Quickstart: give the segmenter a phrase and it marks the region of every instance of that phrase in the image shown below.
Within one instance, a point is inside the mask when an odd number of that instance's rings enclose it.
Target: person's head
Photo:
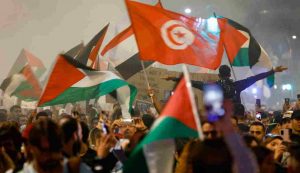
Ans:
[[[276,168],[275,169],[275,164],[273,152],[265,147],[263,146],[259,146],[252,148],[252,149],[256,157],[257,163],[258,163],[260,168],[260,172],[262,173],[266,172],[267,173],[274,173]]]
[[[33,157],[33,162],[34,162],[36,166],[35,168],[37,172],[55,172],[61,168],[62,168],[63,157],[62,154],[62,136],[61,131],[57,124],[51,120],[49,119],[43,119],[35,122],[32,127],[29,134],[29,145],[30,151]]]
[[[142,117],[143,122],[148,129],[150,129],[155,120],[155,119],[152,115],[148,114],[144,114]]]
[[[202,128],[205,140],[206,139],[215,139],[219,137],[220,137],[220,135],[216,129],[215,125],[209,122],[206,121],[202,123]]]
[[[292,126],[293,132],[300,133],[300,110],[295,110],[292,115],[291,117],[292,121]]]
[[[232,116],[231,118],[231,122],[233,126],[237,131],[238,129],[238,118],[236,116]]]
[[[219,69],[219,74],[218,74],[220,79],[224,79],[232,77],[231,76],[231,70],[229,66],[227,65],[221,65]]]
[[[281,122],[281,129],[292,129],[292,123],[291,118],[283,118]]]
[[[290,145],[288,152],[289,150],[290,156],[288,160],[288,172],[291,173],[299,173],[300,171],[300,145],[292,145],[291,147]]]
[[[7,113],[4,111],[0,110],[0,123],[3,122],[7,121]]]
[[[36,120],[47,119],[48,119],[48,113],[44,111],[42,111],[36,114]]]
[[[11,107],[10,110],[11,115],[16,117],[20,117],[22,115],[22,111],[20,106],[19,105],[15,105]]]
[[[205,140],[202,142],[197,141],[193,141],[190,147],[189,155],[190,155],[187,161],[192,165],[193,173],[200,173],[198,172],[205,173],[231,173],[232,171],[233,160],[231,154],[226,145],[226,144],[223,139],[218,138],[218,139],[209,140]]]
[[[245,108],[243,104],[239,103],[235,103],[234,106],[234,116],[235,116],[239,119],[244,119],[245,117]]]
[[[94,149],[97,147],[98,143],[97,141],[101,139],[99,138],[101,138],[103,133],[102,130],[101,130],[98,128],[94,128],[90,131],[89,136],[89,143],[91,148]]]
[[[267,135],[266,136],[266,137],[262,145],[269,149],[270,150],[274,152],[280,145],[282,145],[283,140],[281,136],[278,136],[269,134]]]
[[[59,120],[59,126],[61,127],[63,136],[64,152],[68,157],[75,156],[78,154],[79,154],[82,137],[82,130],[80,124],[81,123],[78,123],[76,119],[75,119],[70,116],[66,116]]]
[[[4,147],[4,148],[7,153],[11,158],[13,161],[17,161],[18,159],[18,155],[21,150],[22,141],[22,137],[17,126],[14,123],[10,122],[3,122],[1,123],[0,124],[0,148]]]
[[[243,137],[244,140],[247,146],[250,148],[258,146],[259,144],[257,140],[254,136],[247,134],[246,133]]]
[[[82,142],[87,145],[89,144],[88,141],[89,143],[88,139],[90,130],[89,132],[89,130],[88,126],[85,122],[81,121],[80,123],[82,130]]]
[[[265,129],[264,125],[260,122],[253,122],[250,126],[249,133],[255,137],[258,141],[260,143],[262,142],[265,135]]]

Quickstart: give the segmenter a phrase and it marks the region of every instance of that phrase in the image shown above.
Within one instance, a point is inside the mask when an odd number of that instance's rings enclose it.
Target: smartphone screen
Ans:
[[[109,132],[109,129],[107,125],[105,123],[101,123],[103,133],[106,134],[110,133]]]
[[[256,99],[256,105],[259,107],[261,107],[261,100],[260,99]]]
[[[283,139],[283,141],[288,142],[290,142],[290,136],[291,130],[289,129],[281,129],[280,131],[280,135]]]
[[[290,99],[289,98],[285,98],[285,103],[288,104],[290,103]]]
[[[209,85],[204,86],[204,91],[203,89],[204,94],[203,99],[204,99],[204,103],[206,110],[208,121],[213,122],[217,121],[217,120],[223,116],[225,112],[223,108],[223,103],[224,99],[223,92],[220,86],[219,85],[211,84]]]

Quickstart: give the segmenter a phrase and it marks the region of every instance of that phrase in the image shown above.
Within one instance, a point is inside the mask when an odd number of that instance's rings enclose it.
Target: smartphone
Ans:
[[[103,133],[105,134],[109,134],[109,130],[108,126],[104,123],[101,123]]]
[[[133,119],[129,118],[125,119],[122,119],[122,120],[125,124],[129,124],[133,123]]]
[[[257,105],[260,109],[261,105],[261,100],[260,99],[256,99],[256,107]]]
[[[261,120],[261,113],[257,113],[256,115],[256,119]]]
[[[297,99],[300,99],[300,94],[297,94]]]
[[[285,98],[285,103],[288,104],[290,103],[290,98]]]
[[[218,85],[214,84],[208,84],[210,85],[205,85],[203,89],[203,99],[206,111],[207,116],[207,120],[210,122],[214,122],[220,119],[225,113],[223,106],[224,97],[222,88]]]
[[[291,129],[281,129],[280,131],[280,135],[283,139],[283,141],[288,142],[292,141],[290,139]]]

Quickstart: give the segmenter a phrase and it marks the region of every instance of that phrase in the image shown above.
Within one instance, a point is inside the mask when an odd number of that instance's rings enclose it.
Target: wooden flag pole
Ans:
[[[204,140],[203,129],[202,131],[201,121],[197,108],[195,100],[195,96],[192,90],[192,85],[190,79],[189,73],[187,68],[185,64],[183,66],[184,77],[186,82],[186,86],[188,90],[188,94],[191,102],[192,108],[192,110],[194,118],[196,124],[199,137],[199,138],[202,142]]]
[[[151,89],[150,86],[147,74],[145,70],[144,61],[142,60],[140,61],[141,63],[144,75],[148,89]]]

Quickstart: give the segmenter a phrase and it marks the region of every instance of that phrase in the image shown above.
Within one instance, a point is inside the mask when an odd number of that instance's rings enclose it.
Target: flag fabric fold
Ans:
[[[109,71],[97,71],[90,68],[73,59],[73,58],[66,55],[59,55],[51,73],[48,80],[38,104],[39,107],[61,104],[69,103],[86,100],[97,98],[104,95],[108,94],[116,90],[122,90],[122,92],[119,92],[120,96],[118,102],[129,110],[131,109],[135,97],[137,93],[137,89],[132,85],[121,79],[116,75]]]
[[[230,62],[237,76],[237,80],[243,79],[250,76],[261,73],[269,71],[273,68],[271,60],[266,52],[262,47],[256,40],[251,33],[250,30],[238,23],[230,19],[220,17],[219,20],[227,21],[225,22],[229,24],[224,29],[223,36],[222,36],[226,52]],[[240,38],[233,34],[233,30],[236,30],[242,34],[247,38],[246,42],[242,45],[236,43]],[[274,82],[274,75],[267,78],[267,83],[269,87],[273,86]]]
[[[7,78],[3,81],[0,87],[3,91],[6,94],[10,96],[15,96],[20,99],[26,101],[33,101],[38,100],[41,94],[42,89],[41,86],[39,79],[44,73],[46,69],[41,60],[27,50],[23,49],[20,54],[19,56],[13,65],[9,73]]]
[[[193,114],[192,110],[192,106],[188,92],[187,83],[185,79],[181,79],[174,93],[169,100],[167,104],[161,114],[155,122],[151,128],[149,133],[145,137],[137,146],[133,151],[124,166],[124,173],[140,172],[141,173],[157,173],[161,172],[168,173],[174,172],[172,170],[174,157],[174,153],[175,145],[173,139],[183,137],[198,137],[198,134],[195,120]]]
[[[126,0],[126,4],[139,50],[140,54],[142,60],[146,60],[157,61],[169,65],[184,63],[204,67],[211,69],[215,69],[220,65],[223,53],[223,48],[222,43],[220,40],[220,31],[218,28],[218,23],[216,19],[198,19],[186,16],[166,10],[156,6],[152,6],[133,1]]]
[[[94,64],[98,55],[98,53],[100,49],[105,36],[108,29],[109,24],[107,24],[98,34],[94,36],[90,42],[81,50],[76,58],[76,60],[77,60],[81,63],[88,66],[88,67],[92,67],[96,66]]]

